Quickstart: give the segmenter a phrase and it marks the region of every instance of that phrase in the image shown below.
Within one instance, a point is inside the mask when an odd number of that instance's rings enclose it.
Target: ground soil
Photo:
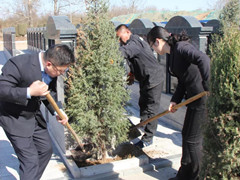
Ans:
[[[109,156],[109,157],[105,159],[101,159],[97,160],[93,158],[92,159],[90,154],[88,157],[87,153],[89,152],[84,153],[79,149],[70,151],[72,155],[73,160],[74,160],[78,167],[82,167],[94,165],[99,164],[103,164],[112,162],[116,161],[130,158],[139,156],[145,154],[142,150],[133,145],[129,143],[125,143],[127,144],[122,144],[118,146],[112,154],[114,156]]]
[[[108,156],[105,160],[101,159],[97,160],[92,157],[88,150],[91,149],[91,145],[84,145],[84,150],[87,152],[83,152],[79,146],[76,143],[69,133],[69,132],[66,131],[65,134],[66,139],[65,140],[66,145],[66,149],[70,151],[71,152],[71,156],[74,161],[77,165],[79,167],[84,167],[93,165],[109,163],[112,162],[129,158],[136,157],[143,155],[147,155],[143,150],[138,148],[132,144],[128,143],[128,142],[121,144],[114,149],[113,151],[109,152],[108,151]],[[75,149],[74,147],[75,145]]]

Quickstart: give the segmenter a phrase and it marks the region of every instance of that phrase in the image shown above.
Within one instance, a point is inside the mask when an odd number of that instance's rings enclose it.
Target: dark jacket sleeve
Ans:
[[[126,59],[130,69],[130,71],[133,75],[134,73],[134,69],[132,63],[131,64],[130,59],[134,58],[136,56],[140,53],[140,49],[138,47],[135,42],[132,41],[130,42],[126,45],[121,46],[119,49],[121,52],[124,58]]]
[[[130,69],[130,71],[133,75],[134,73],[134,69],[132,63],[128,60],[126,59],[128,65]]]
[[[180,48],[180,53],[183,55],[184,59],[190,63],[197,65],[202,77],[204,90],[208,91],[208,83],[210,75],[210,59],[207,55],[200,51],[194,48],[191,44],[188,43],[184,45],[186,46],[182,46],[181,50]]]
[[[27,88],[25,87],[20,87],[19,85],[21,81],[21,75],[18,68],[14,62],[10,60],[3,66],[2,70],[2,74],[0,76],[0,100],[3,101],[26,106],[28,101],[27,98]]]
[[[120,47],[119,49],[124,57],[125,59],[129,59],[133,58],[140,53],[140,50],[137,45],[133,42],[132,42],[128,44]]]
[[[185,86],[179,81],[178,80],[178,84],[176,89],[171,99],[171,103],[172,102],[178,103],[177,104],[181,102],[185,94]]]

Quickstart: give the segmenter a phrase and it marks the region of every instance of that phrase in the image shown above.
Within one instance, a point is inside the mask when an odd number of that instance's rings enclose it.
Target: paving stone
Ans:
[[[16,155],[2,128],[0,126],[0,151],[1,149],[0,158],[0,180],[9,180],[13,179],[14,180],[19,179],[18,171],[19,167],[19,163]],[[71,176],[67,170],[61,159],[61,158],[56,151],[56,148],[53,147],[54,152],[46,169],[41,179],[41,180],[45,180],[66,179],[71,179]]]

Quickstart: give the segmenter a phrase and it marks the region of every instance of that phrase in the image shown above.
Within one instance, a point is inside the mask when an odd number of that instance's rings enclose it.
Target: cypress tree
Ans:
[[[216,35],[214,38],[214,42],[211,46],[211,77],[210,92],[211,94],[208,101],[209,118],[205,127],[204,142],[204,154],[202,170],[202,177],[205,179],[219,180],[220,179],[240,179],[240,78],[239,80],[240,72],[240,42],[239,19],[239,0],[230,0],[223,9],[219,18],[222,25],[221,30],[221,35]]]
[[[83,140],[83,141],[94,145],[93,153],[96,154],[97,159],[103,158],[104,160],[107,150],[126,140],[129,126],[124,105],[129,99],[129,94],[125,87],[126,83],[124,76],[123,58],[119,51],[119,44],[116,35],[114,26],[108,17],[108,2],[103,0],[91,0],[89,1],[85,1],[87,6],[87,16],[85,21],[79,31],[77,54],[77,62],[74,67],[70,68],[69,72],[67,100],[67,112],[72,120],[72,125],[75,130]]]

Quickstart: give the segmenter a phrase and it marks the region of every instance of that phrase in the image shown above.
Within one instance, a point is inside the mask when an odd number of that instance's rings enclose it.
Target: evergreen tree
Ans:
[[[126,83],[124,79],[124,75],[123,58],[120,53],[118,40],[117,40],[114,26],[108,17],[108,6],[106,1],[102,0],[92,0],[86,1],[87,9],[87,17],[79,31],[79,35],[77,53],[77,62],[74,67],[70,68],[69,78],[68,83],[67,112],[71,118],[73,127],[79,135],[86,142],[94,144],[94,151],[98,158],[105,158],[107,150],[121,142],[126,141],[129,125],[124,107],[125,103],[129,100],[129,93],[124,87]]]
[[[211,179],[215,180],[224,179],[228,180],[231,179],[240,179],[240,78],[240,44],[239,17],[239,0],[230,0],[223,9],[220,18],[222,26],[221,29],[221,35],[215,36],[214,41],[211,47],[211,76],[210,95],[208,103],[209,115],[209,119],[205,127],[204,150],[204,154],[202,170],[202,176],[205,179]]]
[[[235,25],[239,24],[239,7],[240,9],[239,4],[239,0],[228,0],[228,4],[227,2],[226,4],[221,11],[219,15],[219,19],[223,26],[226,26],[231,27],[229,26],[235,24]]]

